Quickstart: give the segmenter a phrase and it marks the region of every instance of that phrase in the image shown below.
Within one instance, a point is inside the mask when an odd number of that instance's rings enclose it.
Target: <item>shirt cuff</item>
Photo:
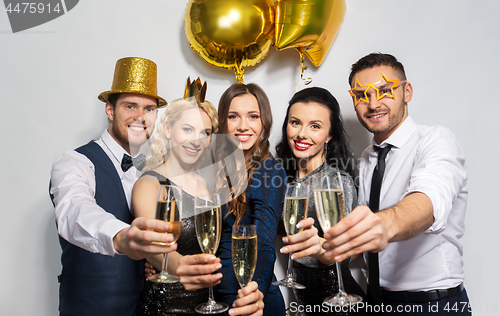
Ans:
[[[116,235],[119,232],[123,229],[131,227],[130,225],[123,222],[119,220],[114,220],[116,221],[111,221],[102,226],[97,237],[98,240],[102,241],[101,247],[103,247],[103,250],[109,255],[113,256],[117,254],[122,255],[122,253],[119,253],[114,247],[113,243],[113,239]]]

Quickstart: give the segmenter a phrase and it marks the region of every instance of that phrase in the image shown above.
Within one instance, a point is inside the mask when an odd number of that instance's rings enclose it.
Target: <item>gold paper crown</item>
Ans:
[[[150,96],[157,99],[159,108],[167,104],[166,100],[157,95],[157,65],[152,61],[147,59],[135,57],[128,57],[118,60],[116,63],[112,86],[110,91],[103,92],[97,97],[103,102],[107,102],[109,95],[117,93],[132,93]]]
[[[206,80],[202,86],[201,81],[199,77],[194,81],[191,84],[190,80],[190,77],[188,77],[187,80],[183,98],[186,99],[193,97],[200,103],[205,101],[206,91],[207,89],[207,85]]]

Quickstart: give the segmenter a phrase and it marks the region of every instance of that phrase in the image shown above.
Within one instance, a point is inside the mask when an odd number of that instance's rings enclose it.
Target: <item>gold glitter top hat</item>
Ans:
[[[194,81],[191,84],[190,80],[190,76],[187,79],[184,95],[183,99],[187,99],[193,97],[200,103],[204,102],[205,100],[207,85],[206,80],[202,86],[201,81],[199,77]]]
[[[110,91],[102,92],[98,97],[98,99],[107,103],[109,95],[117,93],[133,93],[150,96],[157,99],[159,108],[167,104],[166,100],[157,95],[157,65],[152,61],[147,59],[135,57],[128,57],[117,60],[116,64],[112,86]]]

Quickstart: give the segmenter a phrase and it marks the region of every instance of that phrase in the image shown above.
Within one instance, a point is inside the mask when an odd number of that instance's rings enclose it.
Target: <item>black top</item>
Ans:
[[[158,283],[147,281],[141,294],[140,300],[139,315],[159,315],[163,316],[172,315],[201,315],[195,312],[195,307],[199,304],[208,302],[208,288],[192,291],[185,290],[181,283]],[[194,220],[194,196],[182,190],[183,197],[182,206],[182,222],[181,234],[177,242],[177,252],[183,255],[190,255],[203,253],[197,241]],[[160,184],[175,185],[174,183],[160,174],[154,171],[146,171],[141,177],[147,175],[155,177]]]

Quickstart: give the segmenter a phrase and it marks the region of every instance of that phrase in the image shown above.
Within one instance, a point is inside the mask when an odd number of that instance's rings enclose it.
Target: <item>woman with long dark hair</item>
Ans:
[[[282,160],[289,179],[294,182],[312,185],[312,178],[314,174],[340,172],[343,183],[346,211],[351,211],[357,204],[357,195],[354,180],[354,172],[355,160],[350,149],[348,137],[343,126],[339,104],[333,95],[325,89],[317,87],[300,90],[290,99],[282,129],[282,137],[276,148],[277,156]],[[297,283],[305,285],[306,289],[293,289],[298,305],[321,306],[324,298],[335,295],[338,291],[337,271],[335,265],[323,264],[321,260],[323,251],[320,247],[318,253],[313,256],[296,256],[292,266],[292,272]],[[364,292],[352,277],[348,267],[350,259],[342,262],[342,274],[345,288],[348,293],[364,296]],[[323,235],[316,213],[311,190],[310,202],[308,206],[308,217],[313,218],[319,235]],[[321,312],[316,311],[312,313],[306,311],[297,315],[337,315],[333,313],[324,312],[322,308]],[[294,237],[289,237],[284,241],[290,241]]]
[[[312,87],[299,91],[290,99],[282,129],[282,136],[280,141],[276,147],[277,156],[282,159],[287,175],[293,179],[298,178],[302,178],[324,163],[347,173],[354,179],[355,159],[350,148],[348,136],[344,128],[339,105],[334,96],[324,88]],[[296,142],[300,137],[297,133],[297,128],[301,123],[295,118],[290,118],[290,109],[297,103],[296,109],[307,112],[317,109],[320,111],[312,118],[328,123],[329,128],[323,128],[322,131],[326,132],[323,142],[316,144],[317,146],[312,150],[308,147],[297,150]],[[319,130],[319,126],[312,125],[309,130]]]

